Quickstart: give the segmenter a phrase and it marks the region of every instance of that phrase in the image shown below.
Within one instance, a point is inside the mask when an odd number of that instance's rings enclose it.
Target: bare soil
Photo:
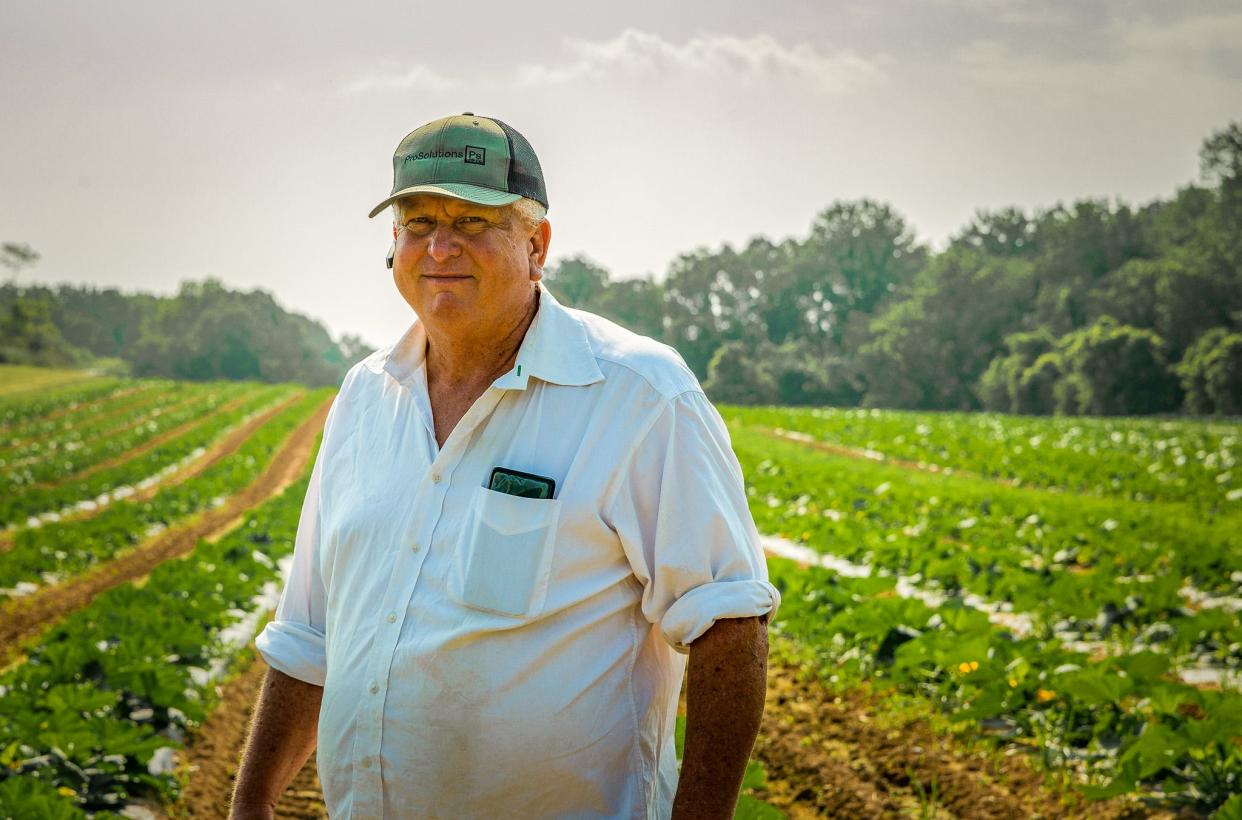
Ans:
[[[97,568],[53,586],[45,587],[27,597],[12,600],[0,607],[0,668],[19,659],[22,643],[42,633],[66,615],[89,604],[97,595],[119,584],[142,577],[164,561],[188,554],[201,538],[217,537],[235,527],[247,510],[282,490],[302,474],[309,461],[316,438],[323,427],[331,401],[326,401],[288,437],[264,471],[246,488],[226,500],[221,506],[191,517],[188,521],[163,532]]]
[[[182,767],[189,780],[178,802],[167,810],[170,817],[209,820],[226,820],[237,769],[248,732],[255,703],[268,667],[252,646],[248,653],[248,664],[242,672],[219,687],[220,701],[209,717],[195,733],[182,755]],[[320,820],[328,817],[316,769],[316,760],[313,753],[278,805],[275,817],[287,820]]]
[[[833,692],[795,667],[776,659],[770,663],[767,709],[754,754],[768,770],[769,789],[756,795],[795,817],[874,818],[902,816],[997,819],[1004,818],[1098,818],[1105,820],[1172,817],[1169,812],[1149,810],[1126,801],[1090,802],[1075,793],[1052,787],[1024,756],[983,749],[971,749],[957,737],[933,729],[921,718],[890,714],[880,699],[862,690]]]

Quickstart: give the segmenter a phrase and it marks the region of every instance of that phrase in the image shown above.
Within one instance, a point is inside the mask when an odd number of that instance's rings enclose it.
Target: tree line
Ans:
[[[560,301],[599,313],[678,349],[715,400],[738,403],[850,406],[959,411],[982,410],[1031,414],[1242,414],[1242,124],[1235,123],[1205,139],[1200,154],[1202,184],[1185,185],[1171,198],[1137,206],[1091,198],[1030,213],[1014,208],[980,212],[937,253],[918,241],[904,220],[891,206],[867,199],[834,203],[816,216],[807,237],[776,243],[758,236],[741,248],[700,249],[677,257],[664,278],[615,279],[584,255],[566,259],[550,270],[549,286]]]
[[[678,256],[663,278],[616,279],[585,256],[567,258],[549,269],[548,285],[561,302],[593,311],[677,348],[713,398],[724,402],[1052,414],[1242,414],[1242,122],[1208,136],[1200,148],[1201,184],[1187,184],[1171,198],[1137,206],[1091,198],[1030,213],[1014,208],[980,212],[938,252],[917,240],[911,228],[891,206],[868,199],[835,202],[815,217],[808,236],[776,243],[758,236],[740,248],[700,249]],[[0,290],[0,361],[45,364],[95,364],[138,375],[196,379],[251,379],[333,384],[371,349],[355,336],[333,341],[320,322],[284,310],[267,291],[233,292],[216,280],[184,283],[172,298],[79,286],[18,287],[17,272],[38,260],[36,251],[11,242],[0,247],[0,260],[13,275]]]
[[[275,382],[294,381],[316,386],[339,384],[349,366],[372,351],[359,337],[347,335],[335,342],[321,323],[282,308],[270,293],[260,290],[244,292],[227,289],[218,279],[183,283],[175,297],[80,286],[20,286],[13,280],[0,287],[0,362],[44,365],[90,367],[110,373],[195,380],[233,379]],[[13,271],[36,260],[38,254],[24,246],[9,244],[0,249],[0,259]]]

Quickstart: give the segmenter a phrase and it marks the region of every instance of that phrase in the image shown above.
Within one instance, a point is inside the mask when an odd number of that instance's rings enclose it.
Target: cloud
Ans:
[[[400,91],[411,89],[434,91],[444,90],[458,85],[458,81],[441,75],[426,66],[417,65],[404,72],[392,73],[377,73],[364,76],[341,87],[341,92],[345,94],[353,94],[373,92]]]
[[[1242,78],[1242,50],[1237,45],[1242,42],[1242,13],[1204,15],[1171,22],[1143,19],[1129,26],[1122,32],[1126,45],[1135,52],[1234,79]]]
[[[748,37],[725,35],[699,35],[679,44],[667,41],[658,35],[630,28],[610,40],[596,42],[572,39],[567,41],[571,61],[552,65],[530,64],[519,67],[518,82],[529,85],[567,84],[583,80],[596,80],[616,76],[645,77],[665,77],[678,74],[695,74],[729,77],[748,83],[791,80],[807,82],[828,93],[848,91],[884,79],[887,60],[883,55],[868,59],[847,50],[825,55],[806,43],[788,46],[765,34]]]
[[[1048,26],[1061,26],[1078,22],[1090,11],[1086,4],[1072,3],[1057,4],[1043,0],[933,0],[934,5],[944,8],[949,8],[995,21],[1006,25],[1039,27]]]
[[[1242,51],[1235,47],[1242,39],[1242,13],[1216,15],[1200,15],[1173,21],[1157,20],[1149,16],[1116,17],[1090,34],[1092,48],[1082,48],[1083,40],[1060,39],[1053,48],[1046,43],[994,38],[976,39],[955,49],[949,62],[976,83],[1045,93],[1070,90],[1077,99],[1084,89],[1100,93],[1124,87],[1132,90],[1154,83],[1162,87],[1196,78],[1231,83],[1242,77]]]

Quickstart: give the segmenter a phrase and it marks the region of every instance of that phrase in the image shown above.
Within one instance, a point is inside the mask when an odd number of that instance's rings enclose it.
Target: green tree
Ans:
[[[863,399],[864,406],[921,409],[973,410],[982,406],[975,386],[994,357],[1003,349],[1003,339],[1015,330],[1030,303],[1032,265],[1021,260],[993,258],[958,247],[952,248],[933,259],[906,293],[870,324],[872,339],[859,351],[868,390]]]
[[[10,273],[10,282],[15,284],[18,274],[22,268],[34,265],[41,256],[28,245],[21,243],[6,242],[0,245],[0,265],[8,269]]]
[[[652,278],[633,278],[611,282],[600,298],[598,313],[637,333],[662,341],[666,341],[666,321],[664,291],[663,285]]]
[[[1096,317],[1092,314],[1090,293],[1104,277],[1131,259],[1153,257],[1156,251],[1144,231],[1145,221],[1124,204],[1115,207],[1102,200],[1083,200],[1068,207],[1058,206],[1040,214],[1036,221],[1035,292],[1028,328],[1045,327],[1058,336],[1090,324]]]
[[[1110,316],[1104,316],[1091,326],[1067,335],[1057,342],[1065,377],[1070,382],[1062,389],[1061,411],[1098,415],[1124,415],[1169,412],[1182,402],[1181,390],[1167,365],[1164,342],[1154,332],[1120,324]]]
[[[678,256],[671,265],[663,289],[668,341],[679,350],[692,370],[702,379],[706,376],[709,363],[717,348],[729,341],[746,341],[754,344],[766,337],[762,312],[765,278],[764,266],[753,264],[757,259],[763,263],[762,244],[753,245],[739,253],[727,244],[715,252],[701,249]]]
[[[1192,345],[1176,368],[1185,396],[1185,408],[1187,412],[1197,414],[1212,414],[1242,415],[1242,334],[1230,332],[1224,328],[1215,328],[1207,332]]]
[[[1052,413],[1053,405],[1049,397],[1038,391],[1034,375],[1027,380],[1030,384],[1024,384],[1025,373],[1041,357],[1053,350],[1056,341],[1045,328],[1034,331],[1011,334],[1005,337],[1004,344],[1008,352],[993,359],[980,379],[977,390],[983,408],[990,411],[1035,414]],[[1047,364],[1041,366],[1041,372],[1047,373]]]
[[[1022,370],[1013,388],[1012,399],[1012,412],[1033,415],[1048,415],[1058,411],[1058,396],[1057,389],[1064,377],[1064,366],[1061,355],[1053,350],[1040,355],[1027,367]]]
[[[756,350],[751,344],[735,341],[730,341],[718,346],[709,363],[707,379],[704,383],[704,389],[715,401],[738,404],[774,404],[778,394],[777,381],[771,370],[772,355],[771,344],[763,341],[761,349]]]
[[[791,287],[802,329],[770,336],[773,341],[782,341],[792,335],[814,339],[826,337],[837,347],[841,345],[850,315],[857,312],[867,315],[875,314],[882,302],[910,283],[926,262],[927,250],[917,242],[912,231],[901,216],[889,206],[867,199],[834,203],[816,216],[808,238],[797,246],[790,261],[791,271],[784,286]]]
[[[90,356],[67,343],[51,319],[51,308],[46,300],[28,297],[19,297],[10,302],[7,312],[0,318],[0,362],[14,364],[26,364],[44,366],[74,366],[88,363]]]
[[[595,310],[603,294],[609,286],[609,274],[607,270],[597,265],[584,255],[577,255],[562,260],[550,268],[546,285],[560,303],[589,310]]]
[[[1034,258],[1039,252],[1037,225],[1021,209],[1007,208],[995,212],[979,211],[968,225],[958,234],[952,238],[950,244],[993,257]]]

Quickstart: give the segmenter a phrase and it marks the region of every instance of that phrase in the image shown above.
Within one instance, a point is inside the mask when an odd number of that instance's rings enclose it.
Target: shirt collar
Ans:
[[[583,386],[605,379],[599,368],[582,322],[556,300],[543,283],[539,281],[539,306],[519,348],[514,368],[497,379],[492,385],[502,389],[525,390],[530,376],[561,385]],[[403,385],[416,375],[425,362],[426,334],[422,322],[417,319],[393,346],[368,359],[367,366],[374,372],[387,372]]]

